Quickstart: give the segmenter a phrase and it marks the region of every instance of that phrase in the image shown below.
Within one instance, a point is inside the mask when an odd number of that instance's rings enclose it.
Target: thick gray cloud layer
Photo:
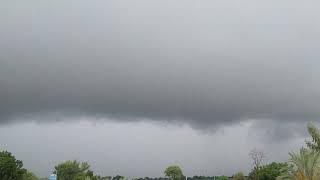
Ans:
[[[63,1],[47,2],[29,1],[21,2],[9,1],[0,3],[0,122],[7,122],[22,116],[56,112],[75,115],[100,116],[109,116],[130,120],[137,118],[162,119],[170,120],[183,119],[194,127],[205,127],[209,125],[219,125],[245,119],[313,120],[319,118],[320,86],[319,80],[320,72],[320,36],[320,15],[318,8],[319,2],[304,2],[292,1],[270,1],[266,2],[248,1],[221,2],[215,1],[157,1],[124,2],[114,1],[103,2],[81,1]]]

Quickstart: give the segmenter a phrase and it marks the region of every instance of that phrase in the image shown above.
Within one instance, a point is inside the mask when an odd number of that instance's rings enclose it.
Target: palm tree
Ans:
[[[282,169],[282,175],[277,178],[279,180],[320,180],[320,152],[303,148],[301,148],[299,152],[300,153],[289,153],[290,158],[289,162],[289,166],[284,169]]]

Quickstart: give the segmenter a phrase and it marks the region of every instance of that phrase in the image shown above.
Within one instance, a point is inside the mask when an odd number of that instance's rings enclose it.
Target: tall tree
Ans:
[[[320,132],[318,128],[313,124],[312,123],[308,123],[307,129],[308,127],[308,132],[310,135],[312,139],[311,141],[306,141],[307,147],[314,150],[319,151],[320,151]]]
[[[276,179],[281,180],[318,180],[320,176],[320,152],[313,150],[302,148],[301,148],[299,152],[300,153],[289,153],[290,158],[288,167],[284,168],[282,174]]]
[[[172,179],[173,180],[181,180],[183,178],[183,174],[181,168],[179,166],[175,165],[173,166],[171,166],[167,167],[165,171],[164,172],[165,176],[166,176]]]
[[[256,149],[254,149],[250,151],[249,155],[251,158],[253,162],[253,172],[254,172],[253,176],[253,180],[259,180],[258,171],[261,166],[262,162],[265,157],[264,152],[260,150]]]
[[[0,179],[3,180],[21,180],[26,172],[26,169],[23,168],[23,162],[20,160],[16,160],[15,156],[11,155],[13,154],[7,151],[1,151],[0,154]]]
[[[57,175],[58,180],[83,180],[85,179],[87,174],[90,167],[88,163],[86,162],[81,162],[81,163],[75,160],[71,161],[67,161],[55,166],[55,172]]]
[[[282,169],[287,167],[288,166],[287,163],[280,163],[272,162],[272,163],[265,165],[264,165],[257,169],[253,169],[249,174],[249,179],[254,179],[255,177],[255,175],[257,175],[259,180],[274,180],[282,173]]]

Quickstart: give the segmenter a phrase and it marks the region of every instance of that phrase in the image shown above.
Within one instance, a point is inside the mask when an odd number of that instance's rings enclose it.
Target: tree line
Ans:
[[[285,162],[274,162],[267,164],[263,164],[264,155],[263,151],[255,149],[250,152],[248,156],[252,159],[253,165],[249,175],[244,175],[244,173],[240,172],[235,173],[232,177],[222,176],[200,176],[186,177],[179,166],[175,165],[170,166],[165,169],[164,172],[165,177],[155,178],[143,177],[145,178],[134,178],[134,180],[227,180],[231,179],[236,180],[320,180],[320,131],[315,125],[309,123],[307,127],[311,137],[311,141],[306,141],[306,147],[301,147],[299,151],[289,153],[289,161]],[[126,177],[118,175],[113,177],[109,176],[100,176],[96,174],[90,169],[90,165],[86,162],[80,162],[76,160],[68,160],[55,166],[53,173],[57,175],[58,180],[126,180]],[[47,178],[39,178],[33,173],[24,168],[22,160],[17,160],[13,154],[7,151],[0,151],[0,180],[47,180]]]

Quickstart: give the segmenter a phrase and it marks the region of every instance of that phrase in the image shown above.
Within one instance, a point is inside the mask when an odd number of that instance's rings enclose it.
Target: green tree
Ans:
[[[100,176],[94,175],[94,172],[90,170],[89,169],[86,173],[86,175],[85,175],[87,179],[92,180],[98,180],[102,179]]]
[[[113,176],[112,180],[124,180],[126,178],[124,176],[118,175],[114,177]]]
[[[67,161],[55,166],[55,172],[57,175],[58,180],[83,180],[85,179],[87,174],[90,167],[88,163],[86,162],[81,162],[81,163],[75,160],[71,161]]]
[[[24,180],[39,180],[39,178],[33,173],[28,171],[24,174],[23,179]]]
[[[233,180],[245,180],[245,177],[243,173],[241,172],[239,172],[233,175]]]
[[[224,176],[215,176],[215,178],[213,179],[218,180],[228,180],[229,178],[228,177],[223,175]]]
[[[282,174],[276,179],[281,180],[318,180],[320,176],[320,152],[313,150],[302,148],[301,148],[299,152],[300,153],[289,153],[290,158],[288,167],[284,168]]]
[[[101,177],[100,180],[112,180],[112,177],[110,176],[104,176],[106,177]]]
[[[288,166],[287,163],[280,163],[272,162],[272,163],[265,165],[262,166],[257,169],[253,169],[249,174],[249,179],[255,179],[255,176],[259,176],[257,178],[260,180],[274,180],[282,173],[282,169]]]
[[[20,160],[16,160],[16,159],[10,152],[6,151],[1,151],[0,154],[0,179],[3,180],[21,180],[26,172],[26,169],[23,168],[23,162]]]
[[[183,176],[183,175],[182,171],[180,167],[176,165],[171,166],[167,167],[165,171],[164,172],[165,176],[166,176],[172,179],[173,180],[181,180]]]
[[[319,129],[314,125],[315,124],[309,123],[307,127],[308,128],[308,132],[310,135],[312,139],[311,141],[306,141],[307,147],[314,150],[319,151],[320,151],[320,133]]]

